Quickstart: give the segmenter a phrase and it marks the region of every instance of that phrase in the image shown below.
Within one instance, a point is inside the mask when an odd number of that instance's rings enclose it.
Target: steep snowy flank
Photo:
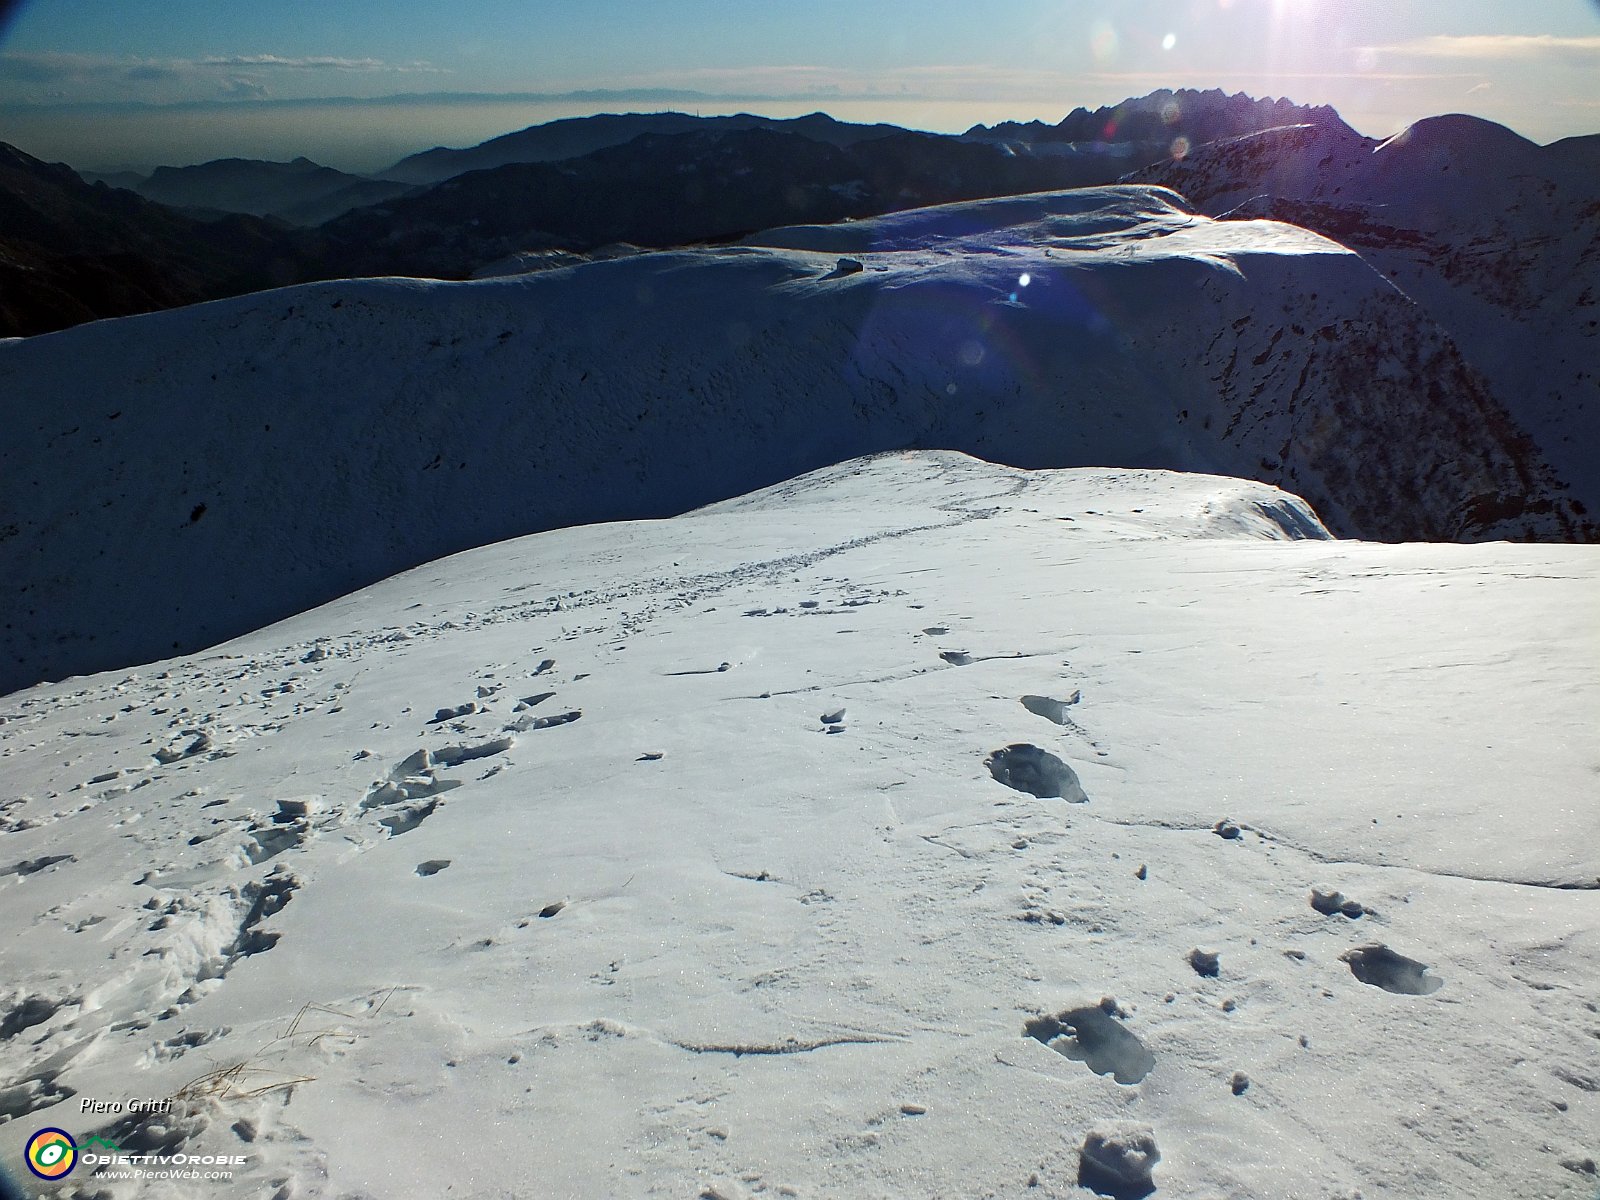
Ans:
[[[640,255],[530,275],[455,284],[378,280],[316,284],[0,345],[0,577],[11,583],[0,690],[208,645],[440,555],[545,528],[676,513],[865,453],[909,447],[958,448],[1021,466],[1103,465],[1177,468],[1264,479],[1306,497],[1335,532],[1385,538],[1569,537],[1580,531],[1546,466],[1436,327],[1356,256],[1322,237],[1274,222],[1215,222],[1186,211],[1162,189],[1124,187],[949,206],[836,228],[776,230],[759,246]]]
[[[242,1156],[233,1181],[117,1181],[86,1163],[54,1194],[79,1200],[402,1197],[1072,1197],[1110,1168],[1148,1167],[1158,1197],[1591,1200],[1600,1107],[1600,813],[1592,803],[1600,682],[1591,615],[1600,548],[1568,545],[1382,545],[1328,540],[1303,502],[1260,483],[1143,471],[1023,472],[942,452],[851,462],[673,520],[558,530],[438,561],[198,656],[32,690],[0,701],[0,1163],[46,1126],[134,1153]],[[86,1113],[83,1104],[172,1100],[165,1114]]]
[[[1324,123],[1270,131],[1198,148],[1184,160],[1144,170],[1129,178],[1172,186],[1207,213],[1278,217],[1322,232],[1355,249],[1422,306],[1453,337],[1471,363],[1485,374],[1497,398],[1532,435],[1573,493],[1591,511],[1600,506],[1600,247],[1600,174],[1590,138],[1575,138],[1543,148],[1494,123],[1454,114],[1423,120],[1382,144]]]

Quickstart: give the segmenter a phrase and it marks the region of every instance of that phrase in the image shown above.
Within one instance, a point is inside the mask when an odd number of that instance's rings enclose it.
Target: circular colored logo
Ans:
[[[62,1129],[47,1128],[36,1132],[26,1145],[26,1160],[31,1173],[48,1181],[66,1177],[77,1164],[78,1152],[72,1137]]]

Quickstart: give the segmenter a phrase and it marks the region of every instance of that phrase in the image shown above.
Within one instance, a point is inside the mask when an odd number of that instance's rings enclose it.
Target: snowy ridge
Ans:
[[[1326,233],[1354,249],[1423,307],[1486,377],[1496,397],[1534,439],[1581,504],[1600,512],[1600,320],[1600,179],[1586,138],[1541,147],[1497,124],[1461,114],[1427,118],[1380,144],[1339,125],[1299,125],[1200,146],[1186,159],[1140,170],[1128,178],[1173,187],[1206,213],[1276,217]]]
[[[535,530],[614,519],[666,516],[866,453],[909,447],[959,448],[1024,467],[1082,465],[1176,468],[1267,480],[1306,498],[1334,532],[1388,538],[1572,537],[1588,527],[1568,509],[1537,451],[1486,393],[1447,338],[1359,258],[1323,237],[1274,222],[1215,222],[1187,211],[1165,190],[1126,186],[949,206],[831,229],[777,230],[753,246],[642,255],[525,276],[452,284],[380,279],[309,285],[0,345],[0,575],[18,587],[0,661],[0,689],[198,648],[288,615],[425,560]],[[843,244],[864,269],[837,266]]]
[[[677,519],[557,530],[437,561],[196,657],[28,690],[0,703],[1,951],[0,1150],[9,1160],[41,1125],[116,1141],[126,1152],[247,1155],[228,1193],[319,1200],[368,1195],[564,1196],[1082,1196],[1080,1146],[1105,1161],[1108,1141],[1159,1147],[1152,1181],[1165,1197],[1590,1197],[1600,1103],[1600,816],[1589,803],[1600,675],[1584,607],[1600,580],[1600,554],[1585,545],[1379,545],[1326,539],[1303,503],[1259,483],[1145,471],[1025,472],[927,452],[854,461]],[[81,1169],[61,1197],[182,1200],[218,1195],[216,1183],[114,1183]],[[165,1119],[83,1116],[83,1098],[174,1097]]]

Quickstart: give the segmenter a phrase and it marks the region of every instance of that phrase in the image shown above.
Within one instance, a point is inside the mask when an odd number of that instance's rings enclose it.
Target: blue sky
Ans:
[[[1469,111],[1498,120],[1541,141],[1600,130],[1600,2],[1589,0],[1079,0],[792,0],[452,0],[25,0],[0,39],[0,139],[80,165],[319,150],[336,164],[375,168],[387,154],[450,140],[469,142],[548,116],[630,108],[752,109],[780,114],[821,108],[845,117],[951,129],[1007,117],[1055,120],[1075,105],[1108,103],[1161,86],[1221,87],[1335,105],[1355,127],[1380,136],[1432,112]],[[567,92],[626,91],[626,96],[572,97]]]

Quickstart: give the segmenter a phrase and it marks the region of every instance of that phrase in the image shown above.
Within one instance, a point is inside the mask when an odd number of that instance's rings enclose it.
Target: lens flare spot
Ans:
[[[1177,123],[1181,115],[1181,109],[1175,100],[1167,100],[1159,112],[1164,123],[1170,126]]]
[[[1191,148],[1190,140],[1181,134],[1172,141],[1170,148],[1171,157],[1175,160],[1181,160],[1186,157]]]
[[[959,353],[961,361],[968,366],[976,366],[982,362],[985,356],[985,348],[975,340],[968,340],[962,346]]]
[[[1163,37],[1161,45],[1163,50],[1170,51],[1175,47],[1177,40],[1175,34],[1169,32]]]
[[[1018,280],[1019,286],[1025,288],[1031,284],[1031,276],[1027,272],[1020,275]]]
[[[1090,39],[1091,52],[1097,61],[1104,63],[1115,59],[1118,51],[1118,36],[1113,26],[1108,21],[1100,20],[1095,23],[1091,30]]]

